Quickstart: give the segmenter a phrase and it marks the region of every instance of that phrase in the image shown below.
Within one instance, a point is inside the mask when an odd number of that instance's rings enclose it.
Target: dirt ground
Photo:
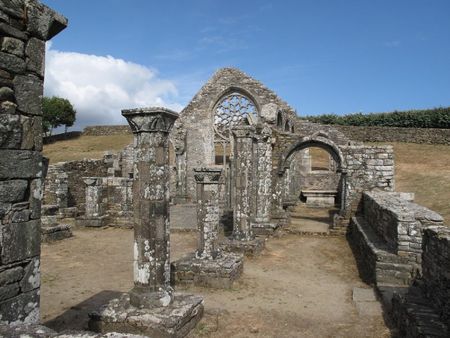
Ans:
[[[189,292],[204,295],[206,315],[189,337],[389,337],[390,333],[383,320],[381,312],[371,316],[359,315],[352,300],[353,287],[368,287],[359,278],[351,251],[344,237],[304,237],[297,235],[282,233],[278,236],[267,238],[265,251],[258,258],[246,258],[243,276],[231,290],[213,290],[202,288],[177,289],[183,292]],[[132,286],[132,230],[112,228],[98,229],[84,229],[74,229],[74,237],[54,244],[43,244],[42,249],[42,277],[41,300],[42,322],[57,330],[87,328],[87,314],[120,292],[129,291]],[[196,249],[196,233],[185,233],[171,234],[172,260]]]

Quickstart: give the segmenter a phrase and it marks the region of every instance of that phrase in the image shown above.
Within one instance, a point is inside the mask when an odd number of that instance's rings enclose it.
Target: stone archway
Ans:
[[[336,166],[335,172],[340,174],[340,177],[338,187],[340,213],[342,214],[345,210],[347,190],[346,183],[347,167],[345,159],[341,151],[337,145],[325,135],[318,133],[308,137],[304,137],[293,143],[281,157],[279,161],[278,174],[279,175],[278,180],[281,183],[289,178],[289,171],[294,155],[303,150],[314,147],[321,148],[330,154]],[[283,184],[278,184],[278,189],[283,189]],[[284,202],[280,201],[280,205]]]

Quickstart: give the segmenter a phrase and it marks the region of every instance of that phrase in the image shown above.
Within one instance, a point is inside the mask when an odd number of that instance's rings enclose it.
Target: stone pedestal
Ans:
[[[181,337],[186,335],[201,318],[203,310],[203,300],[199,297],[175,294],[170,285],[170,252],[169,188],[170,184],[169,173],[168,135],[178,114],[163,108],[142,108],[144,109],[123,110],[122,114],[126,117],[134,135],[134,146],[135,150],[133,184],[134,232],[134,288],[119,299],[115,299],[99,311],[91,314],[90,328],[101,332],[114,331],[130,333],[140,333],[161,337]]]
[[[243,268],[243,258],[241,254],[222,253],[219,249],[218,245],[219,225],[219,189],[222,172],[222,168],[201,168],[199,169],[194,169],[194,177],[196,181],[197,189],[197,220],[199,237],[198,238],[198,247],[196,252],[180,259],[172,264],[172,270],[173,280],[175,284],[193,284],[198,286],[218,288],[231,288],[234,281],[242,274]]]
[[[251,223],[251,199],[254,197],[252,193],[253,183],[253,139],[255,131],[253,126],[237,126],[232,129],[232,133],[234,138],[234,175],[235,173],[234,188],[233,233],[230,238],[223,242],[225,250],[235,252],[241,252],[247,255],[256,255],[260,253],[265,245],[265,241],[255,237]]]
[[[82,216],[76,219],[76,226],[93,227],[102,227],[108,224],[109,217],[105,213],[106,206],[104,204],[104,192],[105,188],[103,182],[103,178],[99,177],[86,177],[82,179],[86,185],[85,210],[85,215]]]

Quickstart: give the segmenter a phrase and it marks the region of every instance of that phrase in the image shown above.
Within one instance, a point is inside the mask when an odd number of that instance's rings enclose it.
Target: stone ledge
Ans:
[[[116,332],[147,335],[151,337],[174,338],[185,337],[196,325],[202,317],[203,313],[203,298],[196,296],[175,293],[173,302],[168,307],[156,307],[149,309],[139,309],[130,305],[130,299],[129,294],[125,293],[121,297],[112,300],[98,311],[90,314],[89,329],[96,332],[106,333],[107,332]]]
[[[104,216],[89,218],[85,217],[79,218],[76,219],[76,226],[87,227],[102,227],[107,225],[109,221],[109,217],[108,215],[104,215]]]
[[[228,289],[232,288],[234,281],[240,277],[243,271],[243,257],[241,254],[231,253],[224,253],[218,258],[209,260],[196,258],[194,253],[182,258],[179,260],[172,263],[172,279],[175,285],[193,285],[198,286],[224,289]]]

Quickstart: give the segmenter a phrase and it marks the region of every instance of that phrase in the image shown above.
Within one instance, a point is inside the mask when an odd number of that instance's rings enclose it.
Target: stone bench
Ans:
[[[335,199],[338,191],[332,190],[301,190],[301,196],[306,199],[306,205],[309,207],[318,207],[316,208],[325,207],[335,207]]]

